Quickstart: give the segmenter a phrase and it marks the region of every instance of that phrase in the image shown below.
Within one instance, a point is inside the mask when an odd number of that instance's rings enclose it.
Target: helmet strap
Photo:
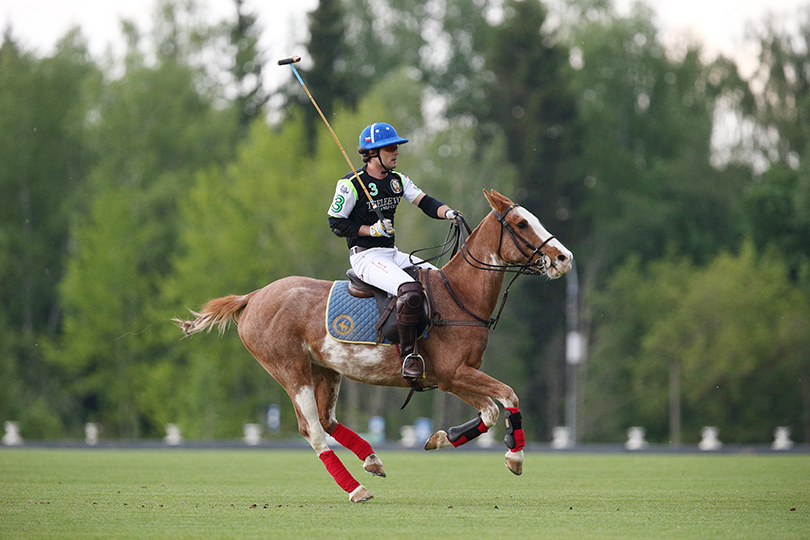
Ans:
[[[381,156],[379,149],[378,149],[375,157],[377,158],[382,170],[386,175],[390,173],[392,169],[389,169],[384,165],[382,161]]]

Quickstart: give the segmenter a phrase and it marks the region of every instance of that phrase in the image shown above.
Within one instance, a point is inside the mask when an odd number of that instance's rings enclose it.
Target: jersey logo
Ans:
[[[397,178],[392,178],[390,184],[390,186],[392,190],[395,194],[401,194],[403,190],[402,185],[399,179]]]

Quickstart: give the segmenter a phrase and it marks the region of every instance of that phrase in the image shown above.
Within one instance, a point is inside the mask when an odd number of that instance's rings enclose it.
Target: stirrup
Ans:
[[[421,355],[414,353],[410,353],[402,359],[402,363],[401,374],[404,379],[413,380],[420,380],[425,379],[425,364],[424,360]],[[412,375],[406,374],[405,370],[405,366],[409,361],[413,361],[417,362],[420,367],[420,371],[419,375]]]

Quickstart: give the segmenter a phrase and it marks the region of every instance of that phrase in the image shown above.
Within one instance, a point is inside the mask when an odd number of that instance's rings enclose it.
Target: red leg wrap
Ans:
[[[522,426],[522,417],[518,408],[506,407],[507,414],[505,419],[506,425],[506,434],[505,441],[508,448],[513,452],[517,452],[521,450],[525,447],[525,435]]]
[[[350,429],[339,423],[331,435],[336,441],[347,449],[351,451],[361,460],[365,460],[366,457],[374,452],[370,444]]]
[[[327,470],[333,477],[338,485],[348,493],[354,491],[360,484],[347,470],[340,460],[331,449],[322,453],[318,456],[326,466]]]

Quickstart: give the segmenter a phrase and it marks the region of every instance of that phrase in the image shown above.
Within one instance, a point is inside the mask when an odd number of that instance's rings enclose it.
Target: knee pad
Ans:
[[[423,288],[420,282],[406,282],[399,286],[396,305],[397,320],[401,323],[407,325],[415,325],[419,323],[421,317],[424,300]]]

